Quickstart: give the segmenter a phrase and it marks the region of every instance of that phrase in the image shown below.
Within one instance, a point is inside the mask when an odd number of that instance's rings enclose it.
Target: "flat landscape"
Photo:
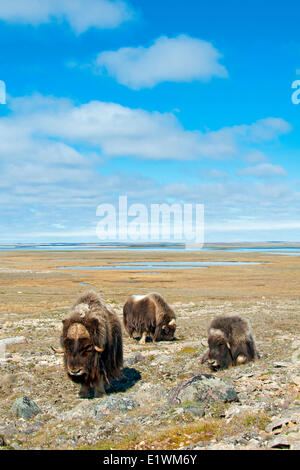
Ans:
[[[4,449],[163,449],[300,448],[300,373],[299,368],[300,346],[299,326],[300,288],[300,256],[259,251],[247,252],[216,250],[210,251],[141,251],[137,250],[75,251],[0,251],[0,340],[20,337],[20,343],[7,345],[5,357],[0,358],[0,445]],[[51,346],[59,347],[61,320],[78,295],[88,289],[94,289],[111,305],[122,320],[122,308],[129,295],[160,292],[176,312],[178,326],[175,341],[141,345],[123,333],[125,361],[123,376],[113,384],[104,398],[83,400],[77,397],[78,387],[66,378],[61,357],[53,353]],[[211,373],[205,365],[201,365],[201,357],[207,346],[207,329],[211,320],[219,314],[238,314],[250,320],[261,357],[259,361],[212,374],[235,389],[238,399],[222,403],[170,403],[170,393],[180,383],[202,373]],[[11,409],[15,401],[26,396],[37,405],[39,412],[29,419],[19,416]],[[177,263],[202,262],[201,267],[174,268]],[[129,263],[151,263],[151,268],[142,269]],[[216,265],[208,263],[231,261],[231,265]],[[100,266],[106,269],[70,269]],[[130,269],[120,268],[123,264],[130,265]]]

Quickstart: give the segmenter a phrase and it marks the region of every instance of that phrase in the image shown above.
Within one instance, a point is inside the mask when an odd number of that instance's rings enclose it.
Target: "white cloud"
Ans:
[[[132,17],[133,13],[131,8],[125,1],[117,0],[114,1],[110,0],[11,0],[0,2],[0,19],[9,22],[36,25],[50,22],[54,19],[58,21],[68,21],[75,32],[79,34],[91,27],[106,28],[114,28]]]
[[[104,159],[131,155],[137,158],[157,160],[168,159],[186,161],[207,158],[241,159],[241,155],[251,153],[256,144],[257,131],[262,127],[260,138],[268,139],[277,137],[289,128],[286,122],[269,119],[250,124],[212,131],[186,131],[174,113],[149,112],[141,109],[134,109],[117,104],[96,101],[78,106],[67,100],[36,95],[32,97],[26,97],[10,100],[11,114],[0,119],[0,200],[3,210],[12,212],[11,220],[16,220],[18,211],[35,206],[47,208],[41,219],[45,223],[62,224],[69,228],[86,227],[87,222],[95,220],[95,209],[100,202],[111,202],[115,194],[127,194],[130,202],[156,202],[179,201],[205,203],[207,218],[213,214],[220,222],[224,214],[234,213],[237,218],[247,215],[267,212],[272,217],[280,212],[285,214],[296,206],[298,195],[285,184],[247,181],[236,182],[221,172],[211,169],[209,175],[216,181],[207,181],[196,184],[188,184],[180,178],[172,184],[162,184],[147,174],[132,173],[132,165],[126,174],[116,173],[110,174],[108,164],[105,175],[101,168]],[[29,217],[27,224],[38,228],[36,220]],[[251,141],[253,127],[256,134]],[[26,218],[22,212],[19,220]],[[66,217],[70,223],[62,222]],[[41,227],[48,233],[47,227]]]
[[[275,165],[268,163],[263,163],[255,166],[245,168],[239,171],[238,173],[242,175],[251,176],[262,178],[265,178],[277,176],[286,176],[286,171],[283,167],[279,165]]]
[[[274,117],[270,117],[268,118],[262,119],[250,125],[235,126],[236,132],[240,134],[244,141],[249,141],[257,143],[261,142],[275,139],[279,135],[287,133],[291,130],[291,125],[283,119]]]
[[[138,89],[146,87],[152,87],[161,82],[167,81],[180,82],[190,82],[195,80],[208,81],[214,76],[225,78],[228,76],[226,68],[218,62],[222,56],[214,46],[209,42],[183,35],[180,35],[174,38],[169,38],[165,36],[160,37],[149,47],[132,47],[122,48],[116,51],[105,51],[99,54],[96,60],[96,67],[100,70],[106,70],[108,74],[112,76],[120,83],[134,89]]]
[[[244,155],[244,160],[246,160],[248,162],[253,164],[265,161],[268,159],[266,155],[263,152],[256,150],[252,152],[251,152],[248,154]]]
[[[66,100],[49,98],[36,95],[32,97],[17,99],[12,101],[12,107],[15,111],[14,116],[0,120],[0,150],[7,151],[6,155],[11,154],[16,145],[19,154],[21,150],[28,155],[30,148],[34,147],[35,154],[38,146],[45,138],[48,146],[50,138],[72,146],[77,144],[93,147],[105,157],[118,157],[127,156],[145,159],[158,160],[162,159],[183,160],[191,160],[201,158],[213,158],[217,159],[238,157],[245,152],[249,153],[252,149],[252,145],[257,143],[257,134],[261,141],[270,141],[292,129],[285,120],[274,118],[269,118],[257,121],[253,124],[236,126],[215,131],[189,131],[184,129],[177,116],[173,113],[150,112],[145,110],[126,107],[119,104],[96,101],[77,106]]]
[[[205,168],[200,171],[200,175],[204,178],[213,179],[223,179],[221,180],[227,179],[229,175],[227,172],[215,169],[214,169]]]

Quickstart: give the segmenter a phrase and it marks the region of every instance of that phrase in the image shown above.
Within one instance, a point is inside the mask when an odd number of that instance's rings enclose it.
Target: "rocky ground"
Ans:
[[[178,327],[175,341],[141,345],[124,334],[125,363],[122,376],[112,384],[105,397],[98,399],[79,399],[77,386],[66,378],[62,365],[62,357],[52,353],[51,346],[58,347],[62,316],[68,307],[24,314],[16,312],[2,313],[0,319],[0,336],[2,340],[2,353],[0,348],[0,449],[240,449],[300,449],[300,375],[299,302],[278,297],[259,297],[229,300],[211,299],[185,303],[179,302],[171,303],[178,317]],[[212,374],[200,361],[207,345],[206,334],[208,324],[215,315],[236,313],[250,320],[261,356],[259,361]],[[122,318],[122,304],[108,301]],[[7,341],[5,354],[3,340],[16,337],[20,342]]]

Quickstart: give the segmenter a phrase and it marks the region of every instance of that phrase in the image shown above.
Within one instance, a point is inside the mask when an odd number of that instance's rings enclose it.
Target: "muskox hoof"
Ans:
[[[106,395],[105,389],[104,391],[96,390],[95,388],[94,393],[94,398],[100,398],[104,396],[105,395]]]
[[[244,364],[248,362],[248,360],[246,356],[242,354],[241,354],[237,357],[236,362],[236,364],[239,365]]]
[[[82,385],[79,391],[79,394],[78,394],[80,398],[90,398],[91,394],[90,392],[91,392],[89,387],[85,385]]]
[[[141,340],[140,338],[139,344],[146,344],[146,340],[147,334],[144,332],[142,335]]]
[[[99,398],[106,394],[105,389],[103,377],[101,377],[99,381],[95,384],[94,389],[94,398]]]

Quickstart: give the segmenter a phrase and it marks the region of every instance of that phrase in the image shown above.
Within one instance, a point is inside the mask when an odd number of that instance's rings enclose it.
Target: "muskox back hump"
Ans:
[[[247,320],[243,319],[237,315],[232,316],[224,316],[216,317],[211,323],[209,329],[209,333],[211,329],[217,330],[221,330],[224,334],[227,339],[235,342],[243,339],[251,333],[249,324]]]

